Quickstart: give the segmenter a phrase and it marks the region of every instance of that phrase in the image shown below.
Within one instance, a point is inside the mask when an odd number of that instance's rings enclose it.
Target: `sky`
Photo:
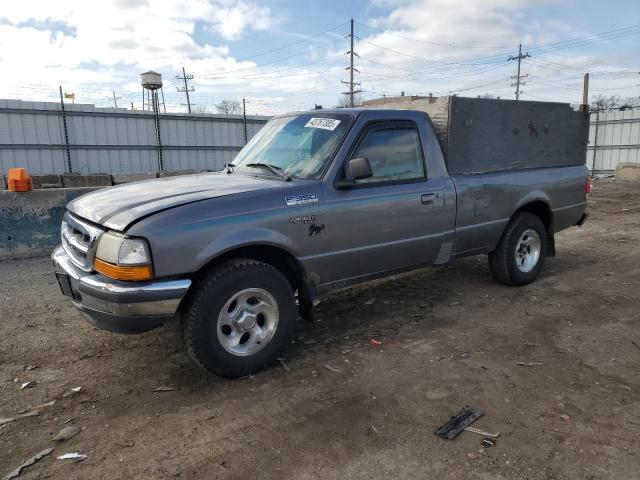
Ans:
[[[0,0],[0,98],[57,101],[61,84],[64,93],[75,93],[75,103],[91,103],[101,107],[117,106],[140,109],[143,103],[139,74],[151,69],[162,74],[167,111],[186,111],[186,95],[178,90],[183,67],[189,77],[190,96],[194,110],[214,113],[221,100],[246,101],[248,114],[275,114],[312,108],[315,104],[336,107],[349,77],[349,19],[354,19],[355,78],[364,100],[386,95],[490,95],[514,99],[513,77],[518,63],[507,58],[517,55],[519,43],[529,56],[522,61],[522,99],[580,103],[583,73],[590,72],[591,95],[640,96],[640,4],[635,0],[536,0],[334,0],[312,1],[276,0]]]

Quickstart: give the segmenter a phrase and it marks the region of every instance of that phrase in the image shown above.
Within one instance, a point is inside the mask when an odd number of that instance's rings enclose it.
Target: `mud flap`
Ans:
[[[555,237],[553,229],[553,226],[549,226],[547,233],[547,245],[546,256],[549,257],[556,257]]]
[[[298,307],[300,315],[305,321],[312,322],[314,321],[313,308],[314,303],[313,299],[317,297],[317,287],[310,279],[303,279],[301,288],[298,291]]]

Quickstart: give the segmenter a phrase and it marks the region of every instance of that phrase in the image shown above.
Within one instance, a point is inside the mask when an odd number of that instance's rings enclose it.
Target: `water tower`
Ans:
[[[160,131],[159,103],[158,96],[158,90],[162,91],[162,78],[161,74],[153,71],[148,71],[141,74],[141,82],[143,89],[143,111],[144,109],[145,89],[147,92],[147,106],[149,106],[149,93],[151,97],[151,107],[154,113],[154,119],[157,142],[158,168],[161,172],[163,168],[162,147]],[[162,92],[163,102],[164,107],[164,96]]]
[[[143,111],[145,108],[145,89],[146,91],[146,104],[148,109],[159,110],[159,103],[157,100],[157,91],[160,90],[163,102],[163,107],[165,106],[164,101],[162,77],[161,74],[150,70],[140,75],[141,79],[143,98]],[[156,101],[152,101],[155,93]],[[166,114],[166,106],[164,109]]]

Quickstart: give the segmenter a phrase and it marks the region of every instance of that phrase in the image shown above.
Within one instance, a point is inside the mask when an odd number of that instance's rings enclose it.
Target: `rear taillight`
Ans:
[[[591,189],[591,180],[589,175],[586,180],[585,187],[585,194],[589,194]]]

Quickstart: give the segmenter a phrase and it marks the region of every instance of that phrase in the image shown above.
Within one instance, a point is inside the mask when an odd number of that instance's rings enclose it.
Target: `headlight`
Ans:
[[[96,252],[94,262],[94,266],[95,270],[109,277],[122,280],[147,280],[152,278],[151,260],[149,250],[147,243],[144,239],[134,238],[127,238],[120,234],[112,232],[108,232],[101,235]]]

